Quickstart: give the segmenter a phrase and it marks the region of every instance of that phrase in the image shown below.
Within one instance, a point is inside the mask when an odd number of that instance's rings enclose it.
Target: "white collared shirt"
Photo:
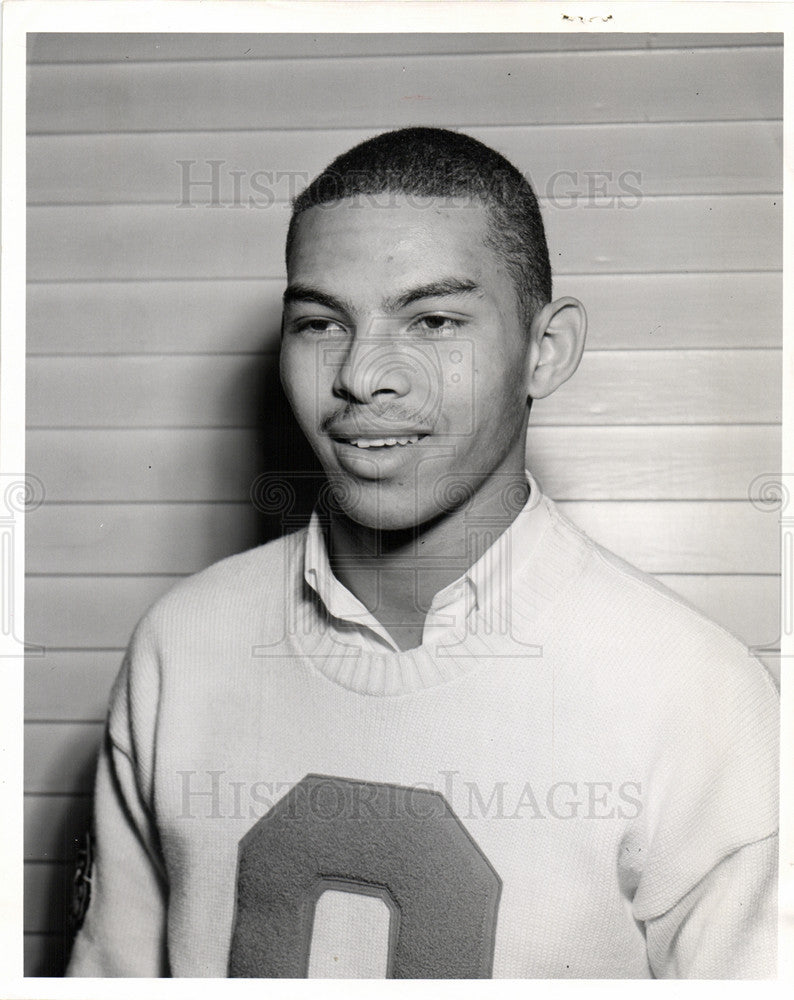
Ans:
[[[543,517],[538,516],[542,495],[537,483],[527,470],[530,495],[525,505],[508,528],[500,533],[466,572],[436,593],[425,618],[421,646],[435,647],[466,630],[475,612],[479,612],[493,620],[508,620],[512,578],[517,567],[533,549],[545,524]],[[304,580],[318,596],[332,620],[331,626],[343,630],[346,644],[353,638],[367,652],[399,651],[399,647],[384,626],[335,575],[331,567],[322,526],[316,510],[309,521],[304,560]],[[488,531],[487,522],[471,518],[481,537]]]

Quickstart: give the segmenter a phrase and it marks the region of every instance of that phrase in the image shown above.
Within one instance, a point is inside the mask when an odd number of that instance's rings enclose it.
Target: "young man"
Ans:
[[[776,694],[764,671],[735,640],[655,582],[599,548],[561,515],[523,466],[530,401],[554,392],[577,369],[585,336],[585,311],[575,298],[552,299],[548,252],[535,196],[519,172],[498,154],[465,135],[433,129],[409,129],[376,137],[337,159],[295,202],[287,244],[288,287],[283,298],[282,380],[296,415],[327,473],[328,487],[307,529],[220,563],[174,588],[138,625],[114,692],[97,781],[97,844],[91,903],[70,964],[71,975],[499,977],[761,977],[775,975]]]

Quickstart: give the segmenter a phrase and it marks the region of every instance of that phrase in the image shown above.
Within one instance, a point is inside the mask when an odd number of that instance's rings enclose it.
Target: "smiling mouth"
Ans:
[[[409,445],[418,443],[419,440],[428,435],[411,435],[409,436],[400,436],[376,438],[372,437],[368,438],[363,437],[357,438],[343,439],[342,443],[362,449],[404,447]]]

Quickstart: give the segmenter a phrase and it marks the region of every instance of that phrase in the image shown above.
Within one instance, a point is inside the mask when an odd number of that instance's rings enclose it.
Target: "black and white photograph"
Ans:
[[[18,641],[8,556],[24,545],[24,977],[382,980],[778,980],[789,923],[779,851],[781,645],[794,633],[794,478],[784,465],[783,181],[784,31],[704,23],[695,31],[621,29],[621,7],[548,5],[544,31],[497,19],[472,31],[449,15],[423,28],[375,30],[344,4],[335,30],[198,29],[88,28],[26,31],[24,468],[4,468],[4,633]]]

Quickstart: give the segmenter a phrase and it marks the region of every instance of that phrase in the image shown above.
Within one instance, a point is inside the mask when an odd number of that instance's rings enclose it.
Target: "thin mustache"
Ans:
[[[324,419],[320,426],[321,432],[329,434],[349,433],[353,431],[385,431],[396,428],[427,428],[427,415],[421,415],[394,404],[384,407],[375,408],[368,406],[363,409],[347,407]]]

